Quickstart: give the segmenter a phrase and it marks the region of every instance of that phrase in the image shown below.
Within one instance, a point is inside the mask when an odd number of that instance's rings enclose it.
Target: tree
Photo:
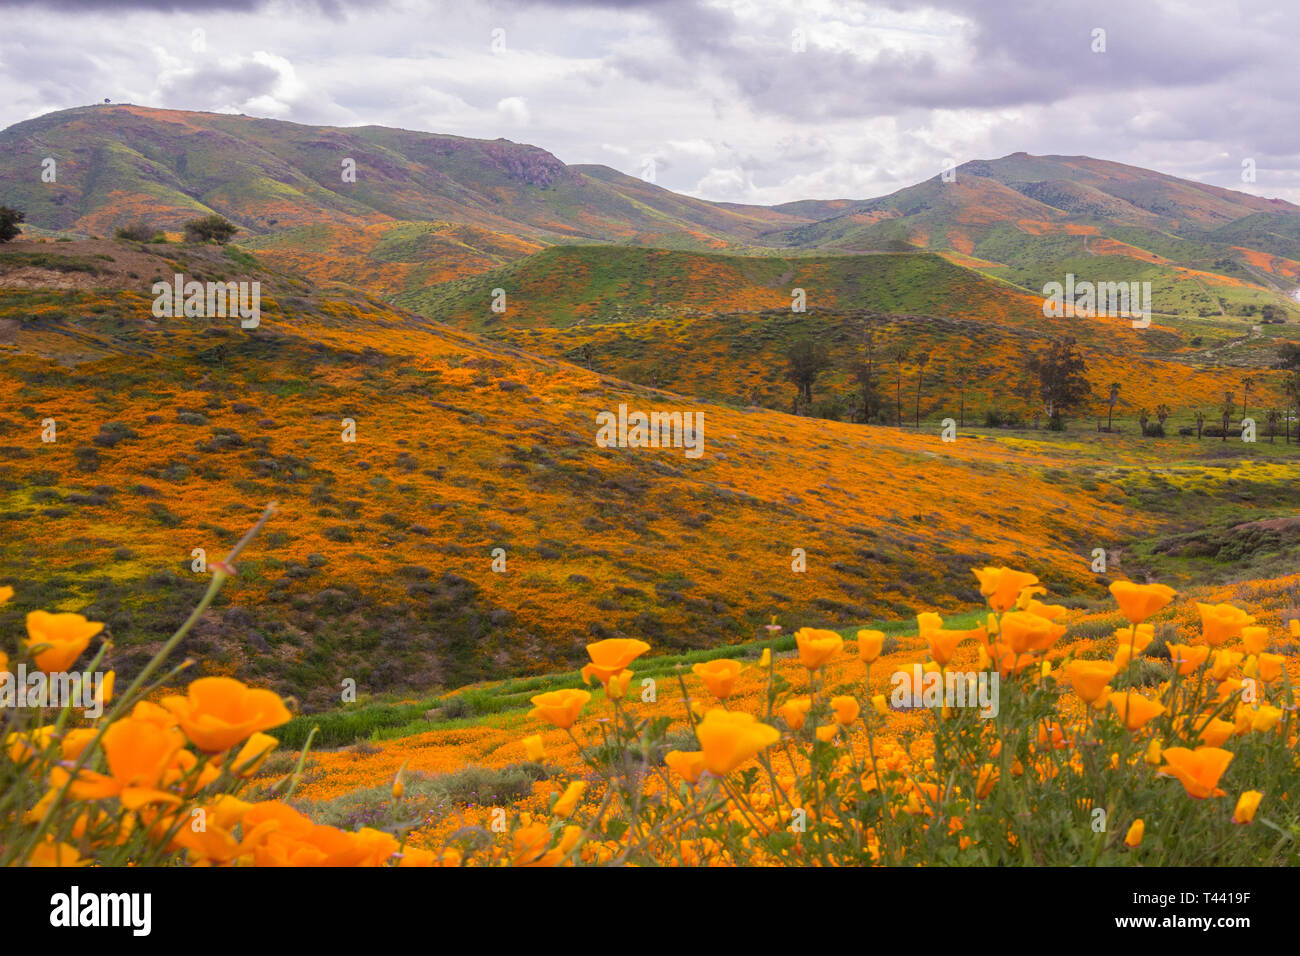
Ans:
[[[1140,433],[1145,438],[1148,434],[1148,423],[1150,419],[1150,413],[1146,407],[1142,407],[1139,412]]]
[[[902,427],[901,406],[901,384],[903,367],[908,360],[909,356],[907,348],[901,344],[897,344],[891,350],[890,356],[895,363],[897,368],[896,389],[896,410],[898,427]]]
[[[1287,376],[1284,380],[1282,387],[1284,393],[1289,399],[1289,406],[1295,408],[1300,415],[1300,368]],[[1286,417],[1287,441],[1290,444],[1290,408],[1288,408]],[[1298,357],[1300,357],[1300,352],[1297,352]]]
[[[970,365],[964,361],[959,361],[955,367],[956,382],[959,392],[959,428],[964,428],[964,416],[965,394],[969,376],[971,371]]]
[[[217,214],[213,214],[206,217],[189,221],[185,223],[184,229],[186,240],[190,242],[205,242],[214,241],[219,244],[227,243],[240,228]]]
[[[1275,444],[1275,437],[1278,424],[1282,416],[1280,412],[1276,409],[1269,409],[1266,414],[1266,420],[1268,425],[1270,444]]]
[[[1252,392],[1255,388],[1255,380],[1247,376],[1243,381],[1243,400],[1242,417],[1244,426],[1244,420],[1247,416],[1247,409],[1249,400]]]
[[[5,206],[0,206],[0,243],[5,243],[11,241],[21,233],[20,224],[25,221],[25,214],[18,210]]]
[[[1086,376],[1086,363],[1073,338],[1068,337],[1054,341],[1046,351],[1029,358],[1026,363],[1027,370],[1037,379],[1039,396],[1050,419],[1058,422],[1062,415],[1084,403],[1090,397],[1091,389]]]
[[[1227,432],[1235,407],[1232,392],[1225,392],[1224,402],[1220,409],[1222,425],[1222,440],[1226,442]]]
[[[1169,405],[1162,403],[1157,406],[1156,415],[1160,428],[1163,430],[1164,425],[1172,410]]]
[[[1197,409],[1194,414],[1197,430],[1197,436],[1198,442],[1202,437],[1202,431],[1204,422],[1207,416],[1203,409]]]
[[[807,339],[803,339],[794,343],[786,353],[789,365],[786,375],[787,379],[796,384],[799,398],[810,404],[812,400],[812,387],[818,375],[832,365],[826,346]]]
[[[879,403],[875,382],[875,339],[874,330],[868,319],[864,332],[865,355],[863,360],[854,367],[854,375],[861,387],[862,415],[862,423],[869,423]]]
[[[1273,367],[1291,371],[1300,371],[1300,344],[1294,343],[1283,343],[1278,348],[1279,362]]]
[[[1108,407],[1107,432],[1112,431],[1113,410],[1118,400],[1121,385],[1117,382],[1113,382],[1109,384]]]
[[[915,427],[919,428],[919,410],[924,371],[929,360],[929,356],[928,352],[922,351],[917,356],[915,361],[918,368],[918,373],[914,420]]]

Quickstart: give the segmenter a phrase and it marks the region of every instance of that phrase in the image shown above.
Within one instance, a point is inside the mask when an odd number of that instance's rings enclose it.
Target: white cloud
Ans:
[[[655,157],[658,185],[707,198],[771,202],[808,198],[868,198],[931,176],[944,159],[988,158],[1015,151],[1092,154],[1240,189],[1240,158],[1255,157],[1260,173],[1250,192],[1295,199],[1300,188],[1300,127],[1286,122],[1300,70],[1277,10],[1266,0],[1238,0],[1208,23],[1192,9],[1124,0],[1093,0],[1083,12],[1070,0],[1025,5],[1017,0],[893,0],[880,6],[832,0],[687,0],[593,6],[560,0],[499,0],[491,5],[398,0],[382,10],[326,3],[327,16],[303,0],[243,11],[208,5],[169,14],[129,0],[106,13],[75,12],[70,3],[41,4],[39,17],[8,8],[0,46],[0,125],[105,98],[170,108],[233,111],[318,124],[378,124],[491,139],[502,135],[546,148],[568,163],[606,163],[639,176],[642,157]],[[1107,23],[1109,52],[1099,57],[1086,49],[1092,20]],[[808,52],[790,52],[790,30],[797,24],[808,31]],[[497,27],[506,31],[506,51],[493,55],[490,36]],[[204,30],[205,49],[193,50],[194,30]]]
[[[500,100],[497,104],[497,113],[513,126],[527,126],[530,120],[529,108],[524,97],[512,96]]]

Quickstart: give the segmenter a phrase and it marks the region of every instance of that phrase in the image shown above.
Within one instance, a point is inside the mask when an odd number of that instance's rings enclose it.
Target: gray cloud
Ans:
[[[889,0],[815,5],[773,0],[638,0],[495,0],[483,5],[387,0],[385,8],[328,0],[138,0],[108,3],[41,0],[42,18],[11,16],[0,42],[0,125],[109,96],[155,106],[239,111],[310,123],[391,125],[488,138],[504,136],[545,147],[567,162],[603,162],[637,176],[645,158],[655,156],[659,185],[711,198],[763,201],[876,196],[934,174],[944,159],[986,158],[1016,151],[1095,155],[1300,202],[1300,126],[1287,121],[1300,76],[1285,12],[1262,0],[1208,0],[1192,9],[1172,1],[1092,0],[1084,7],[1071,0]],[[1242,159],[1256,161],[1257,183],[1240,183]],[[207,49],[198,53],[188,46],[194,28],[207,32]],[[1106,30],[1106,52],[1091,51],[1093,29]],[[506,49],[493,55],[491,32],[501,31]],[[804,52],[795,50],[794,30],[803,30]]]

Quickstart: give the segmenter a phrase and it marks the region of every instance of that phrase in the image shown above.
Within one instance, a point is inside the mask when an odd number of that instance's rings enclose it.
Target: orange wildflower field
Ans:
[[[928,392],[929,412],[907,428],[799,418],[768,408],[689,399],[565,362],[565,349],[476,338],[344,287],[315,290],[292,274],[195,245],[131,246],[100,242],[42,253],[105,263],[61,289],[43,266],[17,273],[0,306],[19,331],[2,356],[3,580],[4,668],[75,675],[68,692],[93,705],[5,709],[1,851],[5,864],[102,865],[1135,865],[1296,863],[1296,729],[1292,682],[1300,647],[1292,436],[1147,438],[1077,426],[1061,433],[973,426],[1011,385],[991,373],[966,394],[971,418],[948,441],[935,421],[952,397]],[[222,319],[126,321],[150,308],[127,276],[252,268],[264,283],[262,328],[251,336]],[[591,437],[600,412],[668,401],[705,416],[707,455],[601,448]],[[1238,373],[1152,359],[1135,402],[1169,389],[1232,389]],[[980,338],[990,368],[1011,369],[1015,334]],[[1273,400],[1261,378],[1253,400]]]
[[[1300,565],[1300,336],[1296,335],[1300,206],[1091,158],[1008,154],[862,202],[709,203],[594,164],[568,165],[538,146],[373,126],[351,128],[104,103],[20,122],[0,136],[0,299],[0,866],[85,868],[482,867],[1293,867],[1300,863]],[[1052,311],[1048,286],[1110,286],[1114,308]],[[62,172],[36,187],[22,162],[50,153]]]

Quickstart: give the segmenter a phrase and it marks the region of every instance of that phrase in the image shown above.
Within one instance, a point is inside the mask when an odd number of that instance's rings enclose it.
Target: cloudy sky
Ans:
[[[1087,154],[1300,203],[1300,130],[1295,102],[1300,79],[1291,14],[1274,0],[953,0],[866,2],[851,0],[487,0],[483,2],[416,0],[119,0],[0,0],[0,127],[54,110],[110,99],[159,107],[238,112],[311,124],[389,126],[533,143],[572,163],[602,163],[638,176],[652,166],[658,184],[706,199],[772,203],[804,198],[870,198],[934,175],[947,161],[997,157],[1012,152]],[[1254,160],[1255,183],[1243,182],[1242,161]]]

